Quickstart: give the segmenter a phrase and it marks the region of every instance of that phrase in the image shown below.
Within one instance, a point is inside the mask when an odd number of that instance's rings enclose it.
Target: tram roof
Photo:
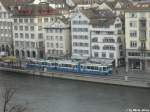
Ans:
[[[79,62],[78,61],[70,60],[58,60],[58,63],[61,64],[78,64]]]

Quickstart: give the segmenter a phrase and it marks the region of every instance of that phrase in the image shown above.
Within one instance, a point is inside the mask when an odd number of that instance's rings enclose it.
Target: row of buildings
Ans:
[[[69,58],[81,60],[84,59],[91,59],[104,62],[107,61],[114,64],[115,68],[126,64],[126,70],[133,69],[138,69],[143,70],[150,71],[150,4],[148,1],[140,2],[135,2],[127,0],[109,0],[105,1],[101,0],[16,0],[7,0],[3,1],[1,0],[0,5],[0,51],[6,52],[10,55],[12,54],[20,58],[42,58],[46,59],[55,58]]]

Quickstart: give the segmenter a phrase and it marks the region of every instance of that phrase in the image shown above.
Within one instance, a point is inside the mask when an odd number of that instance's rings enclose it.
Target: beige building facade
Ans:
[[[55,58],[61,58],[69,56],[71,52],[71,39],[70,30],[70,26],[69,22],[67,18],[57,18],[56,21],[52,22],[48,24],[45,24],[45,28],[44,28],[45,30],[44,34],[45,42],[44,40],[45,49],[45,53],[46,59]]]
[[[127,73],[130,69],[134,70],[149,71],[150,71],[150,3],[144,4],[146,3],[140,3],[131,7],[126,11],[125,16],[125,32],[126,50],[126,69]]]

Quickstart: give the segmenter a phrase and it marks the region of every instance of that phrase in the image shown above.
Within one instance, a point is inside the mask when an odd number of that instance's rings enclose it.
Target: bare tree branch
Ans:
[[[27,110],[27,106],[26,105],[14,104],[10,103],[12,102],[12,99],[16,91],[14,90],[16,89],[10,88],[5,88],[1,90],[2,94],[3,106],[3,112],[25,112]]]

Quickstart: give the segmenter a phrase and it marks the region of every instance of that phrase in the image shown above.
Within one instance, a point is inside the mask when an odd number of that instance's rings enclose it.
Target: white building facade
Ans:
[[[71,22],[71,28],[72,44],[72,58],[86,59],[90,57],[91,52],[89,51],[91,51],[90,48],[90,25],[87,23],[89,23],[89,19],[84,15],[80,12],[77,13],[72,17]]]
[[[75,14],[71,21],[71,27],[72,33],[71,31],[72,39],[72,58],[81,59],[94,58],[101,59],[112,60],[112,61],[116,67],[121,66],[119,65],[123,64],[124,58],[124,38],[122,28],[122,23],[121,18],[117,16],[110,11],[101,11],[104,12],[104,13],[92,11],[92,9],[91,9],[84,11],[80,11]]]
[[[70,25],[68,19],[64,18],[59,18],[55,21],[45,25],[45,30],[44,35],[45,39],[44,43],[45,41],[45,54],[47,59],[52,58],[60,58],[68,56],[70,56],[71,50],[71,40],[70,29]]]
[[[44,50],[45,49],[44,42],[44,27],[45,23],[48,23],[52,21],[55,21],[55,18],[53,14],[52,15],[50,11],[48,14],[45,10],[50,10],[45,8],[49,8],[47,7],[37,5],[33,5],[25,8],[24,7],[18,10],[19,11],[15,13],[13,17],[14,21],[13,26],[13,31],[14,53],[16,57],[25,58],[43,58],[45,57]],[[36,8],[40,8],[40,12],[38,9]],[[32,13],[33,12],[35,13]]]
[[[13,50],[12,45],[13,41],[12,43],[12,21],[13,21],[11,17],[12,16],[12,12],[11,14],[7,7],[5,7],[0,1],[0,52],[5,52],[9,55],[11,55]]]
[[[123,46],[122,42],[125,42],[123,41],[122,28],[122,23],[119,17],[115,17],[117,18],[112,18],[111,23],[109,18],[108,20],[109,24],[105,22],[104,21],[104,20],[97,22],[98,25],[100,22],[104,25],[102,26],[93,26],[91,30],[91,54],[93,58],[97,58],[106,59],[114,61],[114,63],[116,67],[122,65],[124,60],[124,54]],[[106,24],[103,24],[104,23]]]

